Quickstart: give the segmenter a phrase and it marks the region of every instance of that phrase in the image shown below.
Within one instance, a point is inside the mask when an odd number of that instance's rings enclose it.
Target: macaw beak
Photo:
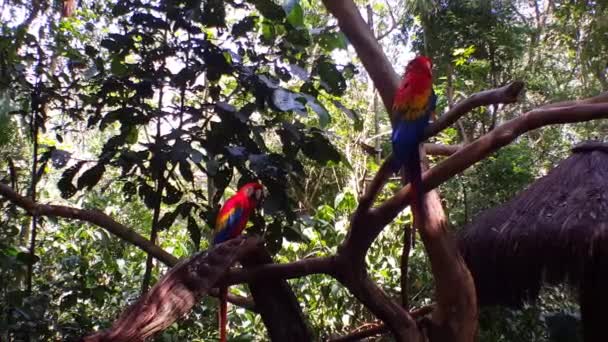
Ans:
[[[264,190],[262,189],[257,189],[255,192],[255,197],[256,201],[260,202],[265,196]]]

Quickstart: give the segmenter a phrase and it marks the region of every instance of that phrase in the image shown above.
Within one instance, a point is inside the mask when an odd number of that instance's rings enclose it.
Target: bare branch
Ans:
[[[507,122],[459,150],[450,157],[438,164],[423,175],[423,186],[428,192],[487,156],[491,153],[508,144],[521,135],[527,132],[547,125],[580,122],[604,118],[608,118],[608,103],[587,104],[564,107],[535,109]],[[402,189],[390,199],[373,211],[372,215],[379,219],[379,226],[367,229],[368,233],[377,236],[384,226],[393,220],[399,212],[405,208],[409,202],[411,194],[409,185]],[[376,232],[370,231],[380,229]]]
[[[513,103],[517,101],[519,95],[523,89],[525,84],[520,81],[515,81],[502,87],[476,93],[465,99],[459,102],[453,107],[445,113],[435,122],[427,127],[425,131],[425,140],[437,134],[454,123],[463,115],[478,107],[494,104],[504,104]]]
[[[462,342],[474,341],[478,327],[477,318],[477,301],[474,281],[455,243],[447,232],[447,221],[438,192],[432,189],[424,198],[425,211],[425,225],[419,230],[428,255],[435,284],[435,296],[437,303],[436,308],[433,312],[430,321],[434,328],[433,335],[441,334],[440,338],[433,336],[431,340]]]
[[[371,336],[384,334],[388,332],[387,326],[383,323],[380,322],[376,323],[369,323],[365,325],[372,325],[372,327],[360,330],[360,328],[355,331],[350,333],[346,335],[335,338],[329,340],[329,342],[343,342],[360,341],[366,338]],[[410,311],[408,314],[414,318],[418,318],[426,315],[430,313],[434,310],[435,305],[429,305]]]
[[[426,143],[422,146],[424,146],[425,152],[427,155],[446,156],[450,156],[456,152],[464,146],[462,145],[447,145],[430,143]]]
[[[285,279],[262,277],[255,277],[248,280],[248,287],[256,303],[256,307],[267,329],[269,337],[271,341],[281,341],[308,342],[312,340],[312,334],[300,307],[298,300],[290,286]],[[246,271],[256,269],[267,265],[271,265],[273,261],[271,255],[267,250],[260,246],[239,260]]]
[[[166,265],[171,267],[178,263],[178,259],[161,248],[153,244],[148,240],[133,230],[119,223],[101,211],[80,209],[66,206],[35,203],[30,199],[20,195],[8,186],[0,183],[0,195],[6,198],[16,205],[27,211],[30,215],[57,217],[61,217],[69,219],[75,219],[91,223],[104,229],[118,237],[122,240],[136,246],[154,257]],[[228,301],[236,305],[253,309],[254,305],[251,299],[230,295],[228,295]],[[217,291],[212,291],[211,295],[218,297]]]
[[[366,272],[364,265],[357,260],[358,256],[353,260],[346,254],[339,255],[341,264],[336,270],[337,274],[337,279],[364,305],[377,317],[384,322],[392,331],[397,341],[414,341],[418,340],[419,334],[416,323],[406,310],[397,303],[376,285]]]
[[[604,103],[608,102],[608,92],[603,92],[596,96],[590,98],[579,100],[575,100],[563,101],[549,104],[542,106],[536,109],[543,109],[561,107],[567,107],[576,105],[589,104],[597,104]]]
[[[386,325],[382,323],[376,323],[373,327],[349,333],[349,334],[335,338],[329,340],[329,342],[349,342],[360,341],[366,338],[371,337],[376,335],[380,335],[384,334],[388,332]]]
[[[388,1],[385,1],[386,6],[388,7],[388,11],[392,22],[391,27],[389,28],[383,33],[377,36],[378,41],[383,39],[387,36],[398,27],[399,23],[396,19],[394,15],[393,9],[390,5]]]
[[[124,311],[120,318],[116,320],[110,329],[87,337],[83,341],[90,342],[113,341],[142,341],[167,327],[190,310],[211,288],[220,278],[230,266],[243,256],[249,253],[259,245],[260,240],[251,238],[237,238],[215,246],[211,249],[181,262],[174,267],[158,281],[150,291],[140,297],[140,299]]]
[[[325,274],[332,275],[336,266],[334,257],[318,257],[316,258],[309,258],[296,261],[291,263],[279,264],[268,264],[247,269],[233,269],[223,278],[222,283],[229,285],[249,282],[264,278],[265,279],[286,279],[297,278],[313,274]]]
[[[18,206],[26,210],[29,214],[37,216],[48,216],[82,220],[96,225],[105,229],[123,240],[128,242],[138,247],[144,251],[152,255],[165,264],[169,266],[175,265],[178,259],[152,243],[134,231],[126,227],[100,211],[81,209],[66,206],[35,203],[28,198],[22,196],[13,191],[10,187],[4,184],[0,184],[0,195],[5,197]]]
[[[377,236],[375,229],[371,229],[372,224],[381,223],[376,221],[375,212],[369,212],[369,209],[372,205],[377,195],[382,189],[392,171],[389,165],[392,155],[385,160],[385,161],[374,177],[368,188],[359,201],[359,206],[351,222],[351,229],[343,245],[346,245],[356,249],[360,255],[364,255],[371,244]],[[510,103],[516,100],[523,88],[523,83],[516,81],[506,86],[476,93],[465,99],[460,101],[437,121],[428,126],[424,134],[428,137],[436,134],[453,123],[460,117],[478,106],[482,106],[497,103]],[[389,221],[383,220],[382,226],[377,228],[381,231],[385,225],[389,223],[396,216],[392,216]],[[403,210],[404,206],[399,210]]]

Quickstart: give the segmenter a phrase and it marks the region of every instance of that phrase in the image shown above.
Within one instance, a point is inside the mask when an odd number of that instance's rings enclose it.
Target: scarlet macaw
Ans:
[[[420,215],[419,219],[423,219],[423,200],[424,192],[422,188],[419,145],[424,137],[424,132],[429,123],[429,118],[434,115],[437,99],[432,86],[432,62],[427,56],[417,56],[408,63],[403,77],[394,97],[393,104],[394,125],[392,135],[392,143],[394,159],[392,165],[395,173],[404,165],[410,181],[413,196],[412,208],[415,215]]]
[[[246,226],[251,212],[255,209],[262,198],[263,194],[263,189],[262,185],[256,182],[252,182],[246,184],[239,189],[237,193],[226,201],[222,207],[216,219],[215,232],[213,243],[215,245],[236,237],[240,235]],[[227,297],[228,287],[220,287],[220,312],[219,316],[220,342],[226,342],[227,308]]]

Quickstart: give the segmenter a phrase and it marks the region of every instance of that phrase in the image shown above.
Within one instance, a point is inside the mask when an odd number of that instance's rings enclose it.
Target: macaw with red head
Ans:
[[[393,131],[392,136],[393,158],[392,167],[395,172],[405,166],[406,171],[409,178],[413,195],[412,208],[415,215],[420,215],[419,219],[423,219],[423,200],[424,192],[422,188],[420,158],[419,145],[424,138],[424,132],[429,123],[430,116],[434,116],[437,98],[432,87],[432,62],[427,56],[417,56],[408,63],[404,75],[396,92],[393,102]]]
[[[215,234],[213,240],[214,245],[221,243],[239,236],[245,228],[251,214],[263,198],[263,186],[255,181],[244,185],[239,189],[237,193],[227,200],[221,208],[216,219],[215,230]],[[220,312],[219,316],[220,334],[220,342],[226,342],[227,310],[227,297],[228,287],[220,287]]]

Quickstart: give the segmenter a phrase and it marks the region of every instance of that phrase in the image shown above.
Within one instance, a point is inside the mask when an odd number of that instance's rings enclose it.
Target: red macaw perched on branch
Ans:
[[[424,194],[422,187],[419,145],[424,137],[424,132],[429,123],[429,118],[434,115],[437,97],[434,92],[432,85],[432,62],[427,56],[417,56],[408,63],[403,77],[393,100],[393,124],[392,143],[394,160],[392,164],[394,173],[404,166],[410,181],[413,196],[412,207],[414,215],[418,215],[418,219],[423,220],[424,216],[423,198]]]
[[[220,210],[216,220],[213,244],[215,245],[236,237],[240,235],[245,228],[251,214],[263,197],[263,189],[262,185],[256,182],[252,182],[246,184],[239,189],[237,193],[226,201]],[[228,287],[220,287],[220,311],[219,316],[220,342],[226,342],[227,310],[227,297]]]

